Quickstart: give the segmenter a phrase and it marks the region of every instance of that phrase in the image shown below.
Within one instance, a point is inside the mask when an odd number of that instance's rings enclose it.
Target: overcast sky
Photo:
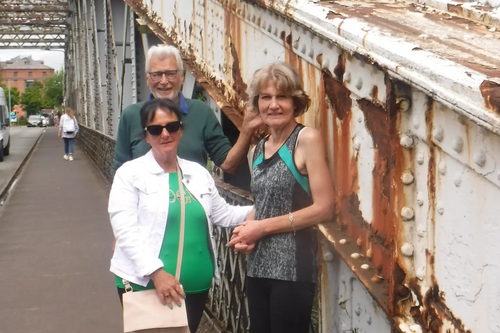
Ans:
[[[19,55],[23,56],[27,56],[31,55],[33,59],[38,60],[43,60],[44,64],[56,70],[60,70],[63,69],[64,63],[64,54],[62,50],[54,51],[49,51],[33,49],[18,49],[12,50],[0,49],[0,61],[5,62],[3,61],[9,60]]]

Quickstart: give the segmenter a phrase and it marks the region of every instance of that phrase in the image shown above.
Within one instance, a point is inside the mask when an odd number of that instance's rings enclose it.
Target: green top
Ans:
[[[190,294],[203,292],[207,290],[211,287],[211,283],[214,272],[214,263],[212,257],[209,238],[207,221],[204,209],[198,201],[188,193],[184,185],[186,206],[185,211],[185,233],[183,253],[180,281],[186,293]],[[162,261],[164,265],[163,269],[170,274],[175,276],[179,243],[180,223],[180,194],[178,190],[178,178],[177,173],[170,173],[169,177],[170,199],[169,204],[168,221],[159,257]],[[146,287],[131,283],[133,290],[139,290],[154,289],[154,285],[152,279]],[[122,278],[116,276],[116,283],[117,287],[124,288]]]
[[[232,147],[229,141],[223,132],[218,121],[213,112],[208,105],[201,101],[197,100],[186,99],[188,107],[188,114],[182,114],[183,130],[183,135],[180,141],[178,149],[178,156],[185,159],[199,163],[201,165],[206,166],[207,162],[207,154],[214,163],[219,166],[223,164],[229,151]],[[150,145],[144,140],[144,132],[141,127],[140,114],[140,109],[145,102],[142,102],[128,106],[124,109],[121,115],[118,131],[113,162],[113,166],[116,171],[122,164],[128,161],[144,155],[151,149]]]

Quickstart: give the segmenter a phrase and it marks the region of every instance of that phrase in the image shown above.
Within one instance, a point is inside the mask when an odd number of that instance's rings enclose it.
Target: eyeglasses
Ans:
[[[156,82],[161,80],[164,74],[168,80],[172,80],[176,78],[180,70],[168,70],[166,71],[161,72],[163,71],[150,72],[148,73],[151,79]]]
[[[163,126],[161,125],[151,125],[144,128],[144,130],[149,132],[150,134],[154,136],[158,136],[162,134],[164,128],[165,129],[166,129],[168,133],[174,133],[178,131],[181,127],[183,122],[179,121],[174,121],[176,122],[170,122]]]

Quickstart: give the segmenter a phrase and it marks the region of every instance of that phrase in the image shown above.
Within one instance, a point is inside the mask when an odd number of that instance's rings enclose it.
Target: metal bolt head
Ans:
[[[413,120],[412,118],[413,125],[415,129],[418,129],[420,125],[420,119],[418,115],[414,115]]]
[[[434,139],[440,142],[443,140],[444,136],[444,129],[443,131],[442,127],[436,127],[433,131],[433,135]]]
[[[408,172],[404,172],[402,178],[401,177],[403,184],[408,185],[412,184],[414,181],[414,176],[412,172],[410,171],[406,171]]]
[[[345,239],[340,239],[339,242],[342,246],[343,245],[347,243],[347,240]]]
[[[401,146],[402,146],[407,149],[412,147],[414,143],[414,141],[412,137],[409,135],[405,134],[401,137],[400,142]]]
[[[361,307],[358,303],[357,305],[357,309],[356,307],[355,314],[358,316],[360,316],[361,312]]]
[[[343,79],[344,77],[344,82],[349,83],[351,82],[351,74],[352,73],[348,72],[346,74],[345,72]]]
[[[363,81],[361,77],[359,78],[358,79],[355,84],[356,89],[361,90],[363,85]]]
[[[423,192],[420,192],[420,190],[417,194],[417,204],[420,206],[422,206],[424,202],[425,197],[424,196]]]
[[[405,243],[401,248],[401,252],[404,256],[409,257],[411,257],[413,254],[414,250],[413,245],[409,244],[410,243]]]
[[[360,149],[361,143],[360,144],[360,139],[357,137],[355,137],[353,141],[353,148],[357,151],[361,150]]]
[[[421,165],[424,163],[425,159],[425,155],[423,151],[419,151],[417,155],[417,158],[416,159],[418,164]]]
[[[476,152],[473,157],[474,162],[479,166],[482,167],[486,164],[486,155],[484,151],[480,150],[481,151]]]
[[[402,112],[406,112],[410,109],[410,105],[411,105],[410,101],[405,98],[401,98],[399,101],[399,110]]]
[[[401,217],[402,217],[404,221],[408,221],[412,219],[413,219],[414,215],[414,211],[412,207],[406,206],[402,208],[401,213]]]
[[[323,257],[323,258],[325,262],[329,262],[333,261],[333,257],[334,259],[333,253],[329,252],[326,252]]]
[[[437,208],[437,212],[441,215],[443,215],[444,211],[444,205],[442,201],[440,201],[442,200],[438,201]]]
[[[352,253],[351,256],[351,258],[355,259],[359,259],[360,258],[360,254],[358,253]]]
[[[438,169],[441,175],[445,175],[446,174],[447,166],[446,168],[446,163],[443,161],[441,161],[438,166]]]
[[[370,269],[370,266],[367,264],[362,264],[361,267],[361,269],[366,270]]]
[[[457,137],[453,140],[452,145],[453,149],[458,153],[461,153],[463,149],[463,139],[461,137]]]

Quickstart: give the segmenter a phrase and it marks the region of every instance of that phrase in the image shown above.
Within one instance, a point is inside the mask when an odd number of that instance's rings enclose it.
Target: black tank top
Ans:
[[[251,187],[254,198],[255,210],[255,219],[259,220],[284,215],[312,205],[308,177],[299,173],[293,158],[298,135],[305,126],[298,124],[280,149],[268,159],[264,159],[264,145],[267,138],[262,139],[254,150]],[[292,231],[265,236],[258,241],[254,250],[247,258],[247,274],[252,277],[305,282],[317,282],[316,257],[316,230],[312,227],[297,231],[295,236]]]

